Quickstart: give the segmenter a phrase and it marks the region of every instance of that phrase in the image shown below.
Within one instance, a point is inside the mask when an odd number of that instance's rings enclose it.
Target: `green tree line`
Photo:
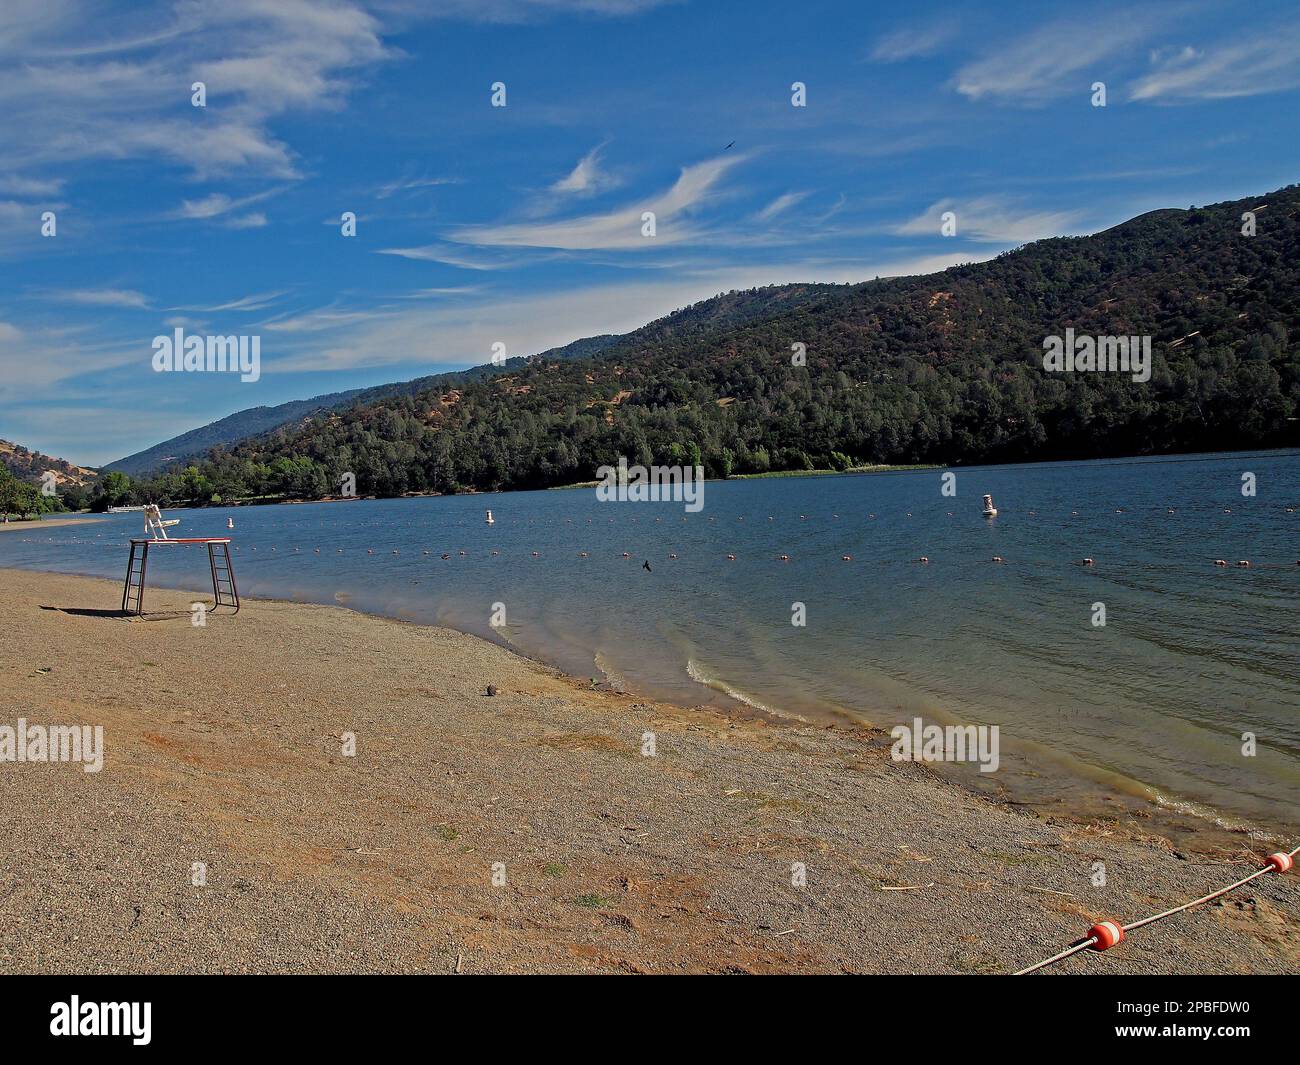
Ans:
[[[64,505],[57,495],[51,496],[43,494],[38,486],[28,481],[21,480],[4,467],[0,467],[0,520],[7,522],[12,516],[24,519],[64,509]]]

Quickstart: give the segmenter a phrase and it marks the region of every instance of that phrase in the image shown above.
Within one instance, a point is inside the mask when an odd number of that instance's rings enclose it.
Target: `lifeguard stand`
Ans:
[[[131,548],[122,602],[122,612],[139,616],[143,614],[143,599],[149,550],[151,546],[205,544],[208,551],[214,596],[213,610],[221,606],[232,606],[234,614],[239,611],[240,603],[229,552],[230,537],[168,538],[167,529],[179,524],[179,519],[163,519],[158,505],[151,504],[144,507],[146,538],[131,538]]]

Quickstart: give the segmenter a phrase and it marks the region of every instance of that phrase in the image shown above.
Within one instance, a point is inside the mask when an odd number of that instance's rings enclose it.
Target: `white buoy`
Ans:
[[[234,529],[234,525],[233,518],[228,518],[226,527],[229,529]]]
[[[492,512],[489,508],[486,512],[485,523],[490,525],[495,523],[495,520],[493,516]]]
[[[995,517],[998,513],[997,509],[994,507],[991,495],[987,494],[983,496],[983,515],[987,518]]]

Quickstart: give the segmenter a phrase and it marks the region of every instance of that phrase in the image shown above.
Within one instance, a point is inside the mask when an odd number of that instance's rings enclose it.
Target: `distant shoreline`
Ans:
[[[1279,453],[1300,453],[1300,447],[1289,444],[1276,447],[1218,451],[1178,451],[1155,454],[1043,459],[1000,462],[915,464],[883,464],[851,467],[846,469],[783,470],[755,473],[733,474],[727,478],[705,478],[712,483],[739,480],[799,477],[895,473],[934,470],[969,471],[975,469],[1055,465],[1108,464],[1209,461],[1235,456],[1272,455]],[[555,491],[595,487],[600,481],[591,480],[567,484],[527,488],[468,489],[453,492],[415,491],[389,496],[366,494],[350,497],[331,495],[314,498],[252,497],[222,501],[218,503],[174,502],[163,505],[170,509],[198,509],[263,505],[354,502],[360,499],[428,498],[495,495],[535,491]]]
[[[754,479],[838,475],[868,474],[892,472],[906,472],[949,468],[945,465],[937,464],[912,464],[908,465],[882,464],[851,467],[842,470],[830,469],[775,471],[759,473],[733,474],[730,479]]]
[[[88,512],[78,512],[78,516],[64,515],[52,518],[41,518],[26,520],[18,520],[12,519],[7,523],[0,523],[0,532],[11,531],[20,529],[47,528],[86,523],[97,523],[107,520],[106,516],[90,516]]]

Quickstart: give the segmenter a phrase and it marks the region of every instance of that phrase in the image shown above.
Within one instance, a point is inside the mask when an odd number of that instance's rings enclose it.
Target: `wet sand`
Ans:
[[[969,791],[921,766],[891,762],[885,733],[748,720],[586,689],[582,683],[472,636],[319,606],[247,600],[240,614],[210,613],[205,628],[190,625],[191,594],[150,589],[146,619],[122,619],[118,582],[0,569],[0,721],[103,725],[106,749],[101,773],[68,764],[0,763],[5,846],[0,849],[0,972],[150,972],[1007,972],[1059,951],[1097,919],[1131,920],[1219,887],[1256,866],[1265,849],[1242,836],[1240,848],[1176,852],[1118,801],[1113,816],[1070,822]],[[1225,899],[1142,930],[1106,955],[1080,954],[1049,971],[1078,973],[1279,973],[1300,971],[1300,883],[1270,874]],[[1106,863],[1107,887],[1089,881],[1096,861]],[[792,886],[792,864],[806,865],[807,886]],[[193,885],[194,862],[204,863],[206,884]],[[655,756],[642,755],[645,733],[654,733]],[[356,734],[356,755],[343,754],[346,733]]]

